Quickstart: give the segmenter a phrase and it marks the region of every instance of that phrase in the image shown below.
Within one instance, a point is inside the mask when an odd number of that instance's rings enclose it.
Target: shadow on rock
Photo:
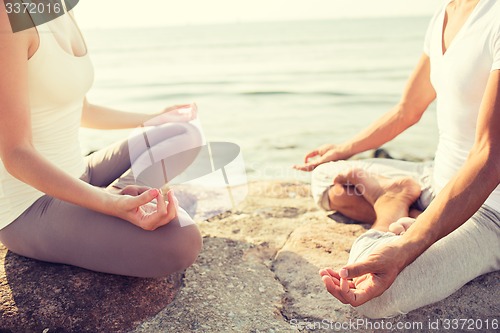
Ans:
[[[13,254],[0,244],[0,332],[43,332],[46,328],[50,332],[123,332],[134,328],[141,322],[153,316],[172,302],[181,285],[182,274],[178,273],[162,279],[148,279],[119,276],[94,272],[66,265],[52,264],[29,259]]]

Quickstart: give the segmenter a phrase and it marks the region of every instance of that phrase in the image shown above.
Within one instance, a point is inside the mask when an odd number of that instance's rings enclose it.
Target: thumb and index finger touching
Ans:
[[[177,208],[177,199],[175,198],[173,190],[167,191],[167,196],[168,206],[165,202],[162,193],[159,189],[152,188],[144,192],[136,197],[135,205],[141,206],[147,204],[157,198],[157,202],[158,212],[164,212],[178,209]]]
[[[309,158],[310,159],[319,155],[320,155],[319,151],[316,149],[312,151],[307,154],[304,159],[304,162],[307,163],[309,162]]]
[[[171,190],[167,192],[167,198],[168,204],[165,200],[161,191],[157,189],[151,189],[134,198],[133,205],[136,211],[141,210],[141,206],[144,206],[152,202],[156,199],[156,209],[153,211],[145,211],[142,215],[140,225],[143,229],[150,230],[154,230],[159,227],[167,224],[173,220],[178,214],[178,202],[174,195],[173,191]]]
[[[177,215],[178,203],[176,198],[175,198],[173,190],[171,190],[167,192],[167,198],[168,204],[164,201],[161,191],[157,200],[157,212],[160,216],[161,217],[165,214],[168,218],[168,222]]]
[[[323,163],[323,158],[318,158],[313,161],[309,160],[315,157],[321,156],[320,152],[318,150],[314,150],[306,155],[304,159],[304,164],[298,165],[294,165],[294,168],[303,171],[311,171],[315,169],[319,164]]]
[[[133,198],[133,202],[137,207],[142,206],[150,202],[159,196],[161,192],[157,189],[153,188],[144,192]]]

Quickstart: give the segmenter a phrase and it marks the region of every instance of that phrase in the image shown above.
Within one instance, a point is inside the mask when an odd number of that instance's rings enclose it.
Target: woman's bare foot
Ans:
[[[333,182],[347,186],[352,186],[353,190],[353,195],[357,195],[361,194],[374,207],[377,218],[374,227],[380,230],[388,230],[389,225],[401,218],[409,216],[409,207],[419,198],[421,191],[420,185],[416,181],[409,177],[391,179],[375,174],[371,174],[362,169],[350,169],[347,173],[339,175]]]

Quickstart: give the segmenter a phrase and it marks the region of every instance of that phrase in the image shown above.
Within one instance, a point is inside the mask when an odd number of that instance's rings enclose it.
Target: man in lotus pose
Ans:
[[[400,103],[372,125],[348,142],[340,145],[324,145],[306,155],[304,164],[295,167],[305,171],[313,170],[312,189],[316,202],[326,210],[336,210],[351,218],[367,223],[373,223],[372,229],[359,237],[353,245],[348,264],[338,271],[329,268],[320,270],[320,274],[329,292],[340,301],[357,307],[362,314],[372,318],[388,317],[407,312],[445,298],[476,277],[500,269],[500,130],[500,2],[495,0],[447,0],[432,18],[425,38],[424,51],[406,86]],[[417,122],[433,99],[437,99],[439,142],[434,162],[425,164],[386,160],[342,161],[356,154],[383,145]]]

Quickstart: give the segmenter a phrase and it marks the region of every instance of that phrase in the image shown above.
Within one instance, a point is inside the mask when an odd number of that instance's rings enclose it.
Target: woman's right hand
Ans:
[[[155,115],[150,119],[144,122],[144,126],[156,126],[168,123],[183,122],[189,122],[196,119],[198,116],[198,109],[195,103],[190,104],[174,105],[175,106],[168,107],[163,110],[158,114]]]
[[[151,231],[167,224],[177,217],[178,206],[178,202],[171,189],[167,194],[168,204],[164,201],[161,191],[153,188],[143,192],[135,196],[127,194],[114,195],[114,206],[115,211],[113,215],[115,215],[145,230]],[[156,203],[152,202],[156,199]]]
[[[304,164],[298,165],[294,165],[295,169],[303,171],[311,171],[315,169],[319,165],[327,162],[341,160],[350,157],[341,146],[332,144],[325,144],[309,152],[305,157]]]

